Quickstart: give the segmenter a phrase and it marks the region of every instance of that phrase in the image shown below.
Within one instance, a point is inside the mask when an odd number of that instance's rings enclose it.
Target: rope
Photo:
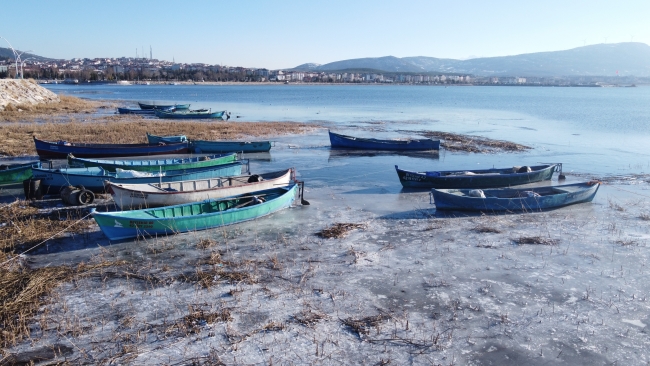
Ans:
[[[26,253],[27,253],[40,246],[49,240],[68,230],[70,228],[88,217],[91,216],[91,212],[85,216],[79,219],[67,227],[53,235],[27,250],[9,259],[4,262],[0,263],[0,266],[2,266]]]
[[[618,190],[623,191],[637,195],[648,198],[650,198],[650,196],[642,194],[628,190],[621,188],[615,186],[607,183],[601,182],[601,184],[606,185],[610,187]]]

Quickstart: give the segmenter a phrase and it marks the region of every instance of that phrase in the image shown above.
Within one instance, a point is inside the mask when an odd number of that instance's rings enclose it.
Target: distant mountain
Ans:
[[[0,47],[0,59],[4,59],[8,58],[13,60],[14,59],[14,55],[13,51],[9,48],[6,48]],[[39,61],[48,61],[52,60],[52,59],[32,54],[29,53],[25,53],[21,55],[21,60],[26,60],[27,58],[31,58],[36,60]],[[17,50],[18,53],[22,52],[23,51]]]
[[[375,58],[364,58],[338,61],[307,69],[296,67],[295,70],[335,71],[345,69],[375,69],[387,72],[422,72],[471,74],[478,76],[596,76],[616,75],[617,70],[620,76],[631,75],[641,77],[650,77],[650,46],[644,43],[632,42],[612,44],[597,44],[561,51],[543,52],[500,57],[478,58],[466,60],[444,59],[423,56],[398,58],[391,56]]]

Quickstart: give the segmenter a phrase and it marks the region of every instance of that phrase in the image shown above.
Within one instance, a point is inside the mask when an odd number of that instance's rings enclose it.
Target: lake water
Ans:
[[[620,88],[469,87],[329,85],[227,85],[221,86],[169,85],[95,86],[73,85],[47,85],[50,90],[86,98],[124,101],[124,106],[135,106],[136,100],[163,103],[191,103],[193,108],[209,108],[230,111],[234,121],[292,121],[320,123],[347,133],[373,137],[389,137],[406,136],[405,130],[435,130],[480,135],[490,138],[507,140],[531,146],[533,150],[525,153],[486,155],[441,152],[439,159],[424,166],[419,156],[390,155],[381,160],[383,166],[406,162],[405,168],[420,169],[470,168],[506,165],[534,164],[538,162],[563,162],[566,171],[610,175],[650,172],[650,87]],[[307,139],[281,138],[288,145],[311,148],[328,146],[326,131]]]

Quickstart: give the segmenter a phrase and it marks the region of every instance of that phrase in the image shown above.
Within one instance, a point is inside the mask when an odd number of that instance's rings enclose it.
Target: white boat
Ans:
[[[121,210],[136,209],[167,206],[198,202],[209,199],[216,199],[285,186],[295,179],[295,170],[291,168],[286,170],[255,175],[245,175],[207,179],[182,181],[176,182],[148,184],[117,184],[110,182],[105,182],[106,191],[112,195],[115,202]]]

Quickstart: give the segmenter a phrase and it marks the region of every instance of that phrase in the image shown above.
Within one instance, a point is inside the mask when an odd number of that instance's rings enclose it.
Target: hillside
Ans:
[[[14,59],[14,55],[11,49],[10,48],[6,48],[0,47],[0,59],[4,59],[8,58],[13,60]],[[27,58],[31,58],[37,61],[45,61],[52,60],[52,59],[36,55],[29,53],[24,53],[21,57],[22,60],[26,60]],[[17,50],[18,53],[22,52],[23,51]]]
[[[647,44],[635,42],[625,43],[592,45],[561,51],[544,52],[507,56],[471,59],[467,60],[444,59],[424,56],[399,58],[392,56],[373,58],[364,58],[338,61],[309,68],[309,71],[330,71],[346,69],[375,69],[387,72],[432,72],[470,74],[480,76],[598,76],[615,75],[617,71],[622,76],[650,77],[650,48]]]

